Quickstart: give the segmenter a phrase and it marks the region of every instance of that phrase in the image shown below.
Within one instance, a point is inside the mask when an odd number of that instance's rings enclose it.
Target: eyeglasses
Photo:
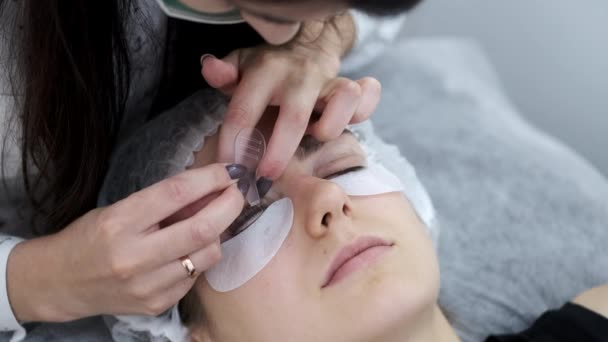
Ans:
[[[185,5],[178,0],[157,0],[157,2],[165,14],[170,17],[194,22],[220,25],[235,24],[244,22],[239,10],[235,9],[227,12],[219,13],[212,13],[200,12]]]

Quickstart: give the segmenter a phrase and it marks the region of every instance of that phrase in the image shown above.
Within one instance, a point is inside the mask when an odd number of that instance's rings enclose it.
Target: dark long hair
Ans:
[[[96,193],[101,185],[127,96],[129,84],[129,66],[126,36],[123,24],[130,12],[130,0],[102,1],[59,0],[31,1],[11,1],[11,5],[0,0],[0,17],[5,25],[5,34],[12,33],[7,39],[10,45],[5,71],[12,81],[20,127],[22,171],[26,190],[35,207],[49,224],[45,233],[59,230],[79,215],[94,207],[96,202]],[[15,8],[9,19],[8,5]]]
[[[60,230],[76,218],[95,207],[96,200],[123,115],[130,85],[130,62],[125,24],[136,16],[138,12],[133,0],[84,1],[80,0],[32,0],[10,1],[0,0],[0,20],[3,24],[2,34],[10,47],[4,72],[12,82],[20,133],[22,172],[27,193],[34,206],[48,224],[37,233],[44,234]],[[201,52],[199,48],[183,48],[198,45],[184,39],[193,36],[193,30],[201,27],[196,24],[170,21],[169,35],[175,39],[167,47],[173,49],[166,57],[165,67],[173,66],[174,70],[166,75],[155,107],[157,111],[167,108],[202,84],[197,63]],[[420,0],[345,0],[353,7],[375,14],[386,14],[409,9]],[[190,55],[192,70],[172,61],[182,59],[183,55]],[[252,45],[260,40],[251,30],[245,37]],[[230,51],[227,46],[220,46],[218,51],[205,51],[220,54]],[[6,10],[14,5],[15,13]],[[288,0],[258,0],[277,2]]]

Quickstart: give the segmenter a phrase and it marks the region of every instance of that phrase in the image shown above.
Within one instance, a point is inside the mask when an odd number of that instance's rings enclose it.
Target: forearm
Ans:
[[[53,289],[57,288],[57,282],[61,280],[61,276],[55,267],[58,255],[52,252],[52,235],[23,242],[16,246],[11,253],[7,263],[6,278],[7,290],[13,312],[19,322],[44,321],[60,321],[67,320],[59,313],[57,302],[62,300]]]
[[[10,331],[14,332],[12,339],[17,341],[23,339],[25,335],[25,331],[16,318],[14,314],[8,294],[7,281],[7,262],[11,253],[17,245],[23,241],[22,239],[12,236],[4,235],[0,235],[0,274],[4,276],[1,278],[2,282],[0,285],[0,331]]]

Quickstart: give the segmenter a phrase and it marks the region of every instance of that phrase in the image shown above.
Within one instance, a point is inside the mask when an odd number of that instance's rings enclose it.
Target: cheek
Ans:
[[[267,265],[254,277],[235,292],[241,291],[245,296],[274,305],[279,304],[285,301],[291,301],[290,297],[295,297],[299,292],[297,279],[302,272],[302,268],[299,259],[297,249],[297,228],[292,227],[291,231],[283,244],[277,253]]]
[[[298,313],[303,311],[306,303],[302,295],[302,288],[296,278],[301,276],[301,270],[297,264],[297,259],[294,255],[295,251],[293,234],[290,234],[278,253],[262,270],[246,283],[240,287],[232,291],[224,293],[219,293],[212,290],[204,278],[199,281],[198,288],[203,304],[207,318],[215,330],[213,334],[226,340],[247,340],[242,336],[268,337],[271,341],[277,334],[290,332],[287,327],[300,320],[292,315],[288,317],[284,312],[293,312],[293,308],[299,308]],[[233,336],[234,322],[239,322],[239,336]],[[282,331],[277,327],[285,327],[287,331]]]
[[[419,219],[409,203],[401,194],[391,194],[384,196],[386,201],[377,200],[369,202],[368,207],[372,213],[384,213],[384,216],[374,216],[373,220],[380,223],[381,231],[395,240],[395,253],[377,275],[378,283],[374,284],[370,282],[370,289],[362,289],[370,294],[374,290],[379,294],[369,307],[373,307],[374,314],[370,314],[373,319],[370,324],[382,327],[398,325],[406,328],[415,324],[435,308],[439,294],[439,269],[438,260],[431,240],[424,225]]]
[[[420,299],[420,305],[429,302],[436,303],[439,292],[440,277],[439,274],[439,263],[436,251],[426,226],[420,219],[411,205],[408,200],[401,196],[400,199],[395,201],[396,206],[394,210],[397,214],[398,219],[405,223],[398,227],[400,249],[404,254],[402,259],[403,269],[407,271],[407,275],[411,281],[411,292],[414,293],[418,292]]]
[[[406,238],[413,241],[406,242],[409,244],[427,246],[428,229],[422,222],[406,197],[401,192],[392,192],[386,194],[363,197],[357,200],[357,205],[363,210],[364,214],[368,220],[378,222],[379,227],[387,227],[382,229],[390,230],[391,234],[398,239],[402,239]]]
[[[360,201],[359,205],[364,206],[371,222],[370,226],[394,240],[396,249],[395,257],[391,258],[391,266],[386,270],[394,270],[394,279],[405,289],[399,293],[411,298],[419,298],[415,300],[421,305],[428,301],[435,301],[438,295],[439,287],[439,266],[436,252],[425,225],[421,221],[407,199],[399,193],[391,193]]]
[[[275,255],[258,273],[245,283],[234,290],[228,292],[220,293],[213,291],[204,277],[200,280],[201,290],[211,298],[217,298],[224,301],[228,301],[236,303],[250,303],[256,301],[266,303],[275,301],[280,301],[280,298],[297,293],[296,283],[296,279],[302,272],[297,250],[297,228],[292,227],[287,237]],[[247,305],[236,305],[238,306],[247,307]]]

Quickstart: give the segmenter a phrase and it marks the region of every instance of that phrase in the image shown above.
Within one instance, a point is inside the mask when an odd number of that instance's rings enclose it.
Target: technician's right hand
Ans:
[[[236,218],[243,208],[244,200],[235,183],[243,171],[238,167],[227,167],[223,163],[187,171],[158,183],[108,207],[91,211],[57,234],[27,241],[16,246],[8,260],[7,281],[10,302],[18,321],[68,321],[99,314],[134,314],[157,315],[178,302],[194,284],[196,276],[216,263],[220,258],[219,236]],[[185,208],[194,206],[201,209],[184,219],[161,228],[166,220]],[[196,275],[191,278],[179,259],[188,256],[196,268]]]

